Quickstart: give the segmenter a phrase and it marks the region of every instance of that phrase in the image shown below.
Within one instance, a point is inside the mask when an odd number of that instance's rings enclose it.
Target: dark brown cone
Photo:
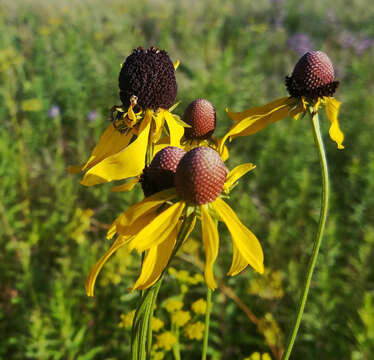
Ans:
[[[173,64],[166,51],[152,47],[148,49],[137,48],[128,56],[122,66],[119,76],[120,99],[125,106],[130,106],[130,98],[133,94],[138,97],[137,104],[144,109],[149,108],[155,110],[159,108],[169,109],[174,103],[177,92],[177,84],[175,76],[175,70]]]
[[[296,64],[291,76],[287,76],[285,82],[288,91],[291,96],[296,98],[302,96],[310,98],[314,98],[326,96],[333,96],[340,82],[334,81],[334,69],[330,59],[323,51],[311,51],[304,54]]]
[[[175,184],[178,195],[188,202],[199,205],[214,201],[222,192],[228,171],[219,154],[214,150],[208,147],[196,147],[188,152],[182,159],[178,166],[175,177]]]
[[[214,107],[208,100],[204,99],[196,99],[188,105],[185,111],[182,120],[192,126],[189,128],[185,128],[185,137],[193,139],[206,139],[210,137],[213,133],[215,129],[216,125],[216,112]]]
[[[176,170],[179,163],[182,158],[186,153],[183,149],[177,147],[169,146],[157,152],[149,167],[145,168],[141,176],[140,180],[144,194],[147,197],[152,195],[158,192],[175,186],[174,183]]]

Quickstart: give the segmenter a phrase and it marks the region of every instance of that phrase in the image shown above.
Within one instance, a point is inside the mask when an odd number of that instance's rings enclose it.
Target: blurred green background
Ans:
[[[342,102],[340,123],[345,136],[345,149],[340,151],[328,137],[328,122],[323,114],[321,121],[330,168],[332,197],[327,227],[305,314],[292,359],[372,359],[374,351],[374,152],[373,148],[374,102],[374,6],[371,0],[300,1],[296,0],[248,1],[244,0],[126,1],[39,1],[1,0],[0,6],[0,359],[129,359],[129,330],[119,326],[121,316],[135,307],[139,295],[128,291],[139,271],[139,257],[122,253],[115,256],[105,267],[98,280],[95,299],[85,297],[84,282],[89,269],[108,247],[104,232],[116,216],[142,196],[140,189],[128,194],[110,192],[110,184],[89,188],[79,186],[79,177],[66,174],[66,166],[85,161],[107,124],[110,106],[119,103],[117,79],[121,63],[134,47],[153,45],[167,50],[172,59],[182,61],[177,73],[180,104],[175,112],[181,115],[188,103],[196,98],[207,98],[216,106],[219,124],[216,135],[222,135],[231,123],[225,114],[225,106],[237,112],[287,95],[283,81],[301,55],[309,49],[324,50],[333,61],[340,86],[335,97]],[[264,248],[267,275],[260,277],[249,270],[234,278],[225,277],[231,260],[231,240],[225,228],[221,228],[221,248],[215,271],[222,284],[214,293],[214,307],[209,352],[212,359],[243,359],[255,352],[268,353],[276,360],[287,338],[299,297],[319,215],[320,195],[320,171],[309,120],[284,119],[249,138],[235,139],[230,146],[229,168],[248,161],[256,163],[257,169],[247,175],[233,193],[229,202],[246,225],[256,233]],[[159,303],[183,290],[185,309],[205,293],[204,284],[192,285],[169,276],[160,293]],[[201,271],[191,258],[203,259],[200,247],[186,250],[172,266],[190,271],[191,276]],[[198,359],[202,342],[182,337],[182,359]],[[159,307],[155,313],[170,327],[168,315]],[[166,352],[165,359],[172,359],[172,353]]]

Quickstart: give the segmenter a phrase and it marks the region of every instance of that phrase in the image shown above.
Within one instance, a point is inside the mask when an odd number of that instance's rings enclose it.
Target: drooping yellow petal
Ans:
[[[108,157],[87,171],[81,182],[82,185],[91,186],[102,183],[134,177],[140,175],[145,166],[145,157],[147,149],[149,132],[150,130],[150,121],[142,132],[139,131],[138,138],[134,141],[123,150],[113,155]]]
[[[162,212],[152,221],[139,232],[132,240],[129,244],[130,249],[135,249],[139,252],[144,251],[161,243],[167,239],[174,229],[177,226],[185,206],[185,202],[179,201]]]
[[[229,172],[229,173],[226,178],[226,180],[224,186],[225,190],[229,190],[232,185],[240,178],[248,172],[252,170],[256,167],[254,164],[250,163],[246,163],[237,166]]]
[[[94,294],[94,289],[96,280],[99,273],[104,265],[113,254],[120,248],[128,244],[131,237],[120,237],[116,239],[116,240],[103,256],[100,259],[91,269],[87,277],[85,285],[87,295],[92,297]]]
[[[141,273],[139,277],[133,286],[132,290],[139,289],[145,289],[153,285],[158,279],[162,273],[169,261],[171,255],[173,251],[176,241],[178,231],[178,227],[175,227],[167,239],[157,246],[150,248],[147,253],[144,259],[142,266]]]
[[[329,97],[324,97],[325,105],[325,109],[327,117],[331,124],[330,127],[329,134],[331,139],[337,143],[338,147],[338,149],[344,149],[344,147],[342,143],[344,139],[344,135],[339,126],[338,118],[338,114],[341,103],[337,100],[335,98]]]
[[[154,123],[153,127],[152,125],[152,130],[151,139],[152,143],[155,143],[159,141],[161,137],[164,126],[165,119],[164,114],[165,110],[161,109],[159,112],[153,115]]]
[[[244,225],[241,222],[233,210],[221,198],[217,198],[211,205],[226,225],[231,235],[233,242],[241,255],[254,269],[260,273],[263,273],[264,269],[263,260],[263,253],[262,248],[256,236]]]
[[[177,122],[174,117],[171,113],[165,110],[164,115],[169,129],[170,139],[170,146],[179,146],[180,148],[180,141],[184,133],[184,127]]]
[[[245,259],[240,253],[237,247],[233,241],[233,252],[232,263],[229,270],[227,274],[229,276],[235,276],[241,272],[249,265],[247,261]]]
[[[134,187],[135,185],[139,183],[139,177],[135,177],[137,178],[132,179],[121,185],[115,186],[111,188],[111,191],[114,192],[120,192],[125,191],[123,192],[131,191]]]
[[[225,136],[220,140],[220,153],[223,153],[223,146],[227,138],[235,138],[241,136],[246,136],[251,135],[261,130],[269,123],[278,121],[287,116],[296,99],[285,97],[277,100],[264,106],[252,108],[244,112],[238,113],[234,113],[226,109],[228,116],[236,122]]]
[[[159,192],[151,196],[147,197],[138,203],[132,206],[125,211],[117,217],[113,224],[116,228],[119,233],[124,234],[127,228],[131,227],[138,219],[145,216],[150,213],[154,212],[162,205],[167,201],[174,199],[177,195],[174,187]],[[113,231],[111,226],[109,231]],[[108,231],[107,237],[108,237],[109,233]]]
[[[98,143],[95,147],[88,161],[84,165],[74,166],[69,166],[68,171],[73,174],[75,174],[85,170],[91,168],[97,164],[104,159],[112,155],[117,153],[126,147],[129,143],[134,133],[130,132],[124,134],[119,132],[111,123],[102,135]]]
[[[218,254],[219,242],[219,237],[217,227],[210,215],[205,205],[200,206],[201,211],[202,233],[203,234],[202,238],[205,251],[205,267],[204,274],[205,280],[209,288],[213,291],[217,286],[214,277],[213,269],[215,260],[216,260]]]

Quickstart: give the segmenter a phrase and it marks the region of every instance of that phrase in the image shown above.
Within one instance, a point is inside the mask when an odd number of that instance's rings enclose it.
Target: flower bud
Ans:
[[[178,195],[188,202],[199,205],[214,201],[222,192],[228,171],[219,154],[214,150],[208,147],[196,147],[185,154],[178,165],[175,177],[175,184]]]
[[[158,192],[175,186],[174,183],[176,169],[181,159],[186,153],[183,149],[176,147],[168,146],[158,152],[153,159],[149,167],[146,167],[143,171],[140,180],[144,194],[147,197],[152,195]]]
[[[332,96],[335,92],[340,82],[334,81],[334,69],[330,59],[323,51],[311,51],[304,54],[296,64],[291,76],[287,76],[285,81],[288,92],[294,98],[303,96],[315,99],[314,98],[326,96]]]

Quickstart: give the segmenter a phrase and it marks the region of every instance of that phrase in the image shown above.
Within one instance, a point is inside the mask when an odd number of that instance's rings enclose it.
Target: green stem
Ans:
[[[194,220],[194,214],[193,214],[185,218],[178,233],[176,244],[171,255],[168,263],[164,269],[158,281],[151,287],[144,291],[143,295],[140,300],[138,305],[136,311],[132,328],[131,343],[131,360],[149,360],[151,355],[152,339],[152,320],[154,308],[159,290],[160,289],[163,277],[172,259],[182,244],[185,240],[187,235]]]
[[[203,344],[202,355],[202,360],[206,360],[208,347],[209,330],[210,322],[210,317],[212,305],[211,297],[212,299],[212,290],[209,288],[207,288],[206,303],[205,325],[204,332]]]
[[[290,335],[282,360],[288,360],[292,350],[297,334],[301,321],[307,299],[311,281],[317,258],[322,239],[327,216],[328,208],[329,184],[327,162],[323,143],[320,130],[318,114],[311,107],[308,112],[312,123],[314,134],[314,138],[318,151],[322,174],[322,200],[319,223],[318,229],[311,258],[308,267],[306,275],[304,287],[301,299],[298,307],[297,316],[294,322],[293,329]]]
[[[180,333],[180,329],[178,325],[176,325],[174,331],[173,331],[175,335],[177,340],[175,344],[173,346],[173,351],[174,359],[177,360],[181,360],[180,350],[179,341]]]

